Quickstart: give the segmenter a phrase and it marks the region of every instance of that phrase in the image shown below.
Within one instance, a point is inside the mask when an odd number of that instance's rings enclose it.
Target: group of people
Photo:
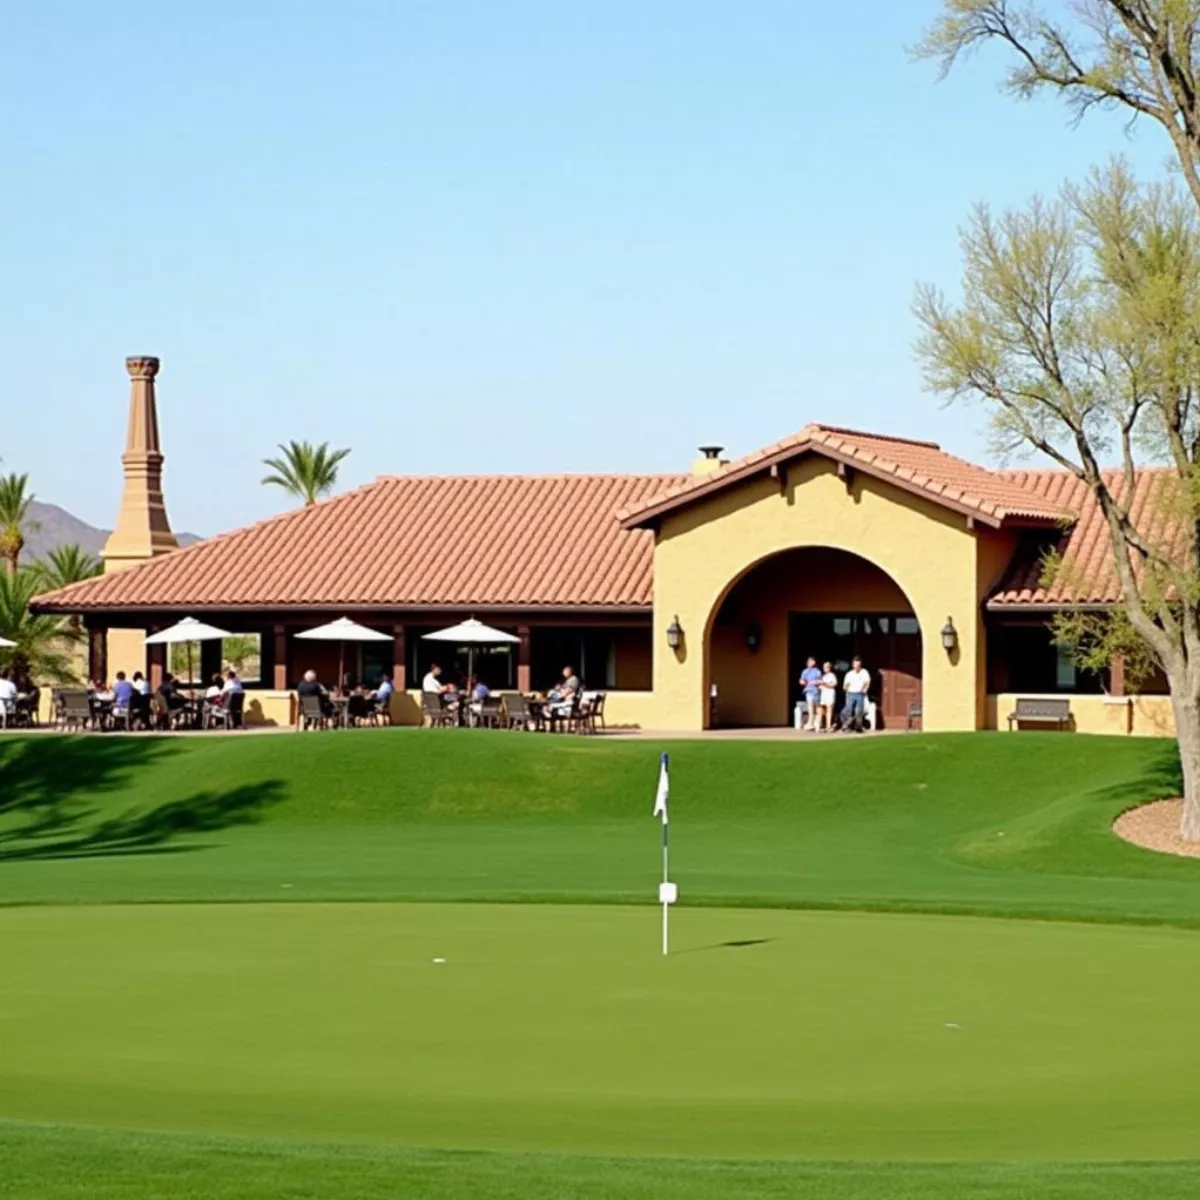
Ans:
[[[439,664],[433,663],[422,681],[422,693],[439,695],[443,707],[459,711],[464,704],[478,716],[483,702],[492,695],[491,689],[484,681],[476,676],[468,677],[465,687],[460,689],[456,684],[442,680],[443,671]],[[568,716],[584,686],[572,666],[567,664],[562,670],[560,682],[546,694],[544,701],[549,716]]]
[[[834,713],[838,688],[838,679],[831,662],[826,662],[819,668],[815,658],[810,656],[799,680],[803,692],[806,711],[804,729],[811,732],[832,731],[835,727]],[[866,720],[866,709],[871,677],[860,657],[855,655],[841,682],[844,701],[840,716],[840,728],[845,731],[863,732]]]
[[[191,699],[185,688],[173,674],[166,673],[157,689],[153,689],[142,671],[136,671],[130,676],[119,670],[110,686],[102,680],[89,680],[87,687],[89,699],[95,708],[106,709],[114,715],[129,714],[131,725],[138,724],[148,728],[151,724],[152,696],[157,694],[169,715],[179,713],[186,709]],[[209,709],[229,708],[240,718],[230,700],[230,696],[243,693],[244,688],[235,671],[230,668],[223,677],[219,672],[213,675],[203,697],[204,703]]]
[[[345,699],[347,703],[347,720],[354,721],[365,719],[376,713],[387,712],[394,689],[391,674],[384,673],[377,688],[369,689],[352,675],[346,675],[337,688],[332,691],[321,682],[316,672],[310,669],[306,671],[297,689],[298,696],[317,696],[323,716],[330,718],[335,714],[335,699]]]
[[[27,675],[14,673],[6,669],[0,671],[0,706],[6,719],[17,714],[19,700],[24,706],[26,711],[36,713],[40,695],[40,691],[32,682]]]

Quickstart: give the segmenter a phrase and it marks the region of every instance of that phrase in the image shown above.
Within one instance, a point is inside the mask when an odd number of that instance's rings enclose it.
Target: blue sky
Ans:
[[[916,279],[956,283],[956,230],[974,199],[1015,204],[1121,149],[1150,170],[1165,162],[1166,146],[1149,126],[1128,137],[1117,115],[1092,116],[1079,130],[1051,103],[1015,104],[995,90],[1001,58],[989,55],[944,81],[905,54],[937,7],[933,0],[868,0],[839,8],[794,0],[498,0],[146,3],[136,0],[29,0],[8,7],[0,53],[0,142],[7,184],[0,192],[0,345],[4,366],[0,453],[6,469],[29,471],[36,494],[101,525],[115,516],[127,389],[125,354],[157,353],[169,512],[176,527],[208,535],[287,507],[285,497],[261,486],[261,459],[286,437],[351,446],[342,479],[347,486],[387,473],[685,470],[697,444],[714,440],[741,454],[815,419],[930,438],[965,456],[984,456],[984,416],[975,409],[947,410],[920,389],[909,306]]]

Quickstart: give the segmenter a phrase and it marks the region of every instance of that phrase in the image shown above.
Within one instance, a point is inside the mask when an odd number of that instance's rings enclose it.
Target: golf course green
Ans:
[[[0,1157],[17,1196],[141,1200],[161,1194],[230,1197],[835,1197],[1185,1197],[1200,1191],[1200,1047],[1190,1035],[1200,975],[1200,862],[1156,856],[1119,842],[1109,828],[1119,811],[1178,788],[1173,746],[1148,740],[976,734],[782,743],[695,741],[672,745],[672,871],[681,888],[669,958],[658,953],[658,831],[650,816],[658,744],[396,730],[309,737],[2,739],[0,753]]]

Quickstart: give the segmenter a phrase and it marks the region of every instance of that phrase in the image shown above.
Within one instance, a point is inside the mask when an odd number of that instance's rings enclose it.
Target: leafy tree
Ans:
[[[919,287],[914,309],[923,331],[917,347],[929,388],[951,398],[978,401],[987,408],[1001,450],[1035,448],[1083,481],[1101,512],[1130,630],[1144,641],[1168,680],[1182,758],[1185,796],[1182,835],[1200,840],[1200,211],[1181,188],[1167,184],[1138,185],[1122,162],[1094,173],[1084,187],[1066,187],[1054,201],[1035,200],[1024,209],[997,215],[978,205],[961,237],[964,267],[961,301],[952,303],[933,286]],[[1166,465],[1137,487],[1138,461],[1148,457]],[[1101,466],[1110,453],[1119,457],[1121,468],[1108,472]],[[1046,566],[1052,576],[1062,569],[1052,558]]]
[[[36,682],[62,684],[77,682],[72,647],[82,636],[69,622],[57,616],[32,614],[29,609],[31,599],[45,588],[41,572],[31,569],[20,569],[14,572],[0,572],[0,635],[16,643],[15,648],[0,648],[0,661],[20,674],[26,674]]]
[[[280,456],[263,460],[272,473],[263,478],[262,483],[281,487],[303,501],[306,506],[314,505],[318,498],[330,492],[336,485],[339,464],[351,453],[349,449],[330,450],[328,441],[316,447],[306,441],[293,441],[279,445]]]
[[[1200,0],[1081,0],[1077,3],[1050,5],[1022,0],[943,0],[941,12],[915,50],[916,56],[938,61],[944,74],[965,54],[992,42],[1009,50],[1011,64],[1004,78],[1005,90],[1022,99],[1046,92],[1059,95],[1079,120],[1097,106],[1125,111],[1131,120],[1146,119],[1166,131],[1193,202],[1200,208],[1200,24]]]
[[[25,533],[36,528],[36,523],[29,520],[28,511],[35,496],[27,491],[28,475],[9,474],[0,477],[0,556],[6,560],[10,574],[15,574],[19,568],[19,560],[25,544]]]

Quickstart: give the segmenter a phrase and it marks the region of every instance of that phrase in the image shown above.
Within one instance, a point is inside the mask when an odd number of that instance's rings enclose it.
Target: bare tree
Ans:
[[[961,237],[964,265],[962,300],[952,304],[932,285],[919,287],[914,309],[923,331],[917,346],[929,387],[944,395],[981,401],[988,410],[1002,449],[1035,448],[1084,481],[1104,517],[1128,623],[1147,646],[1168,679],[1183,768],[1185,800],[1182,833],[1200,840],[1200,209],[1174,184],[1139,185],[1119,160],[1080,187],[1066,187],[1058,197],[997,216],[978,205]],[[1138,491],[1138,462],[1147,457],[1167,465],[1155,477],[1153,503]],[[1102,467],[1108,457],[1120,460],[1117,470]]]

